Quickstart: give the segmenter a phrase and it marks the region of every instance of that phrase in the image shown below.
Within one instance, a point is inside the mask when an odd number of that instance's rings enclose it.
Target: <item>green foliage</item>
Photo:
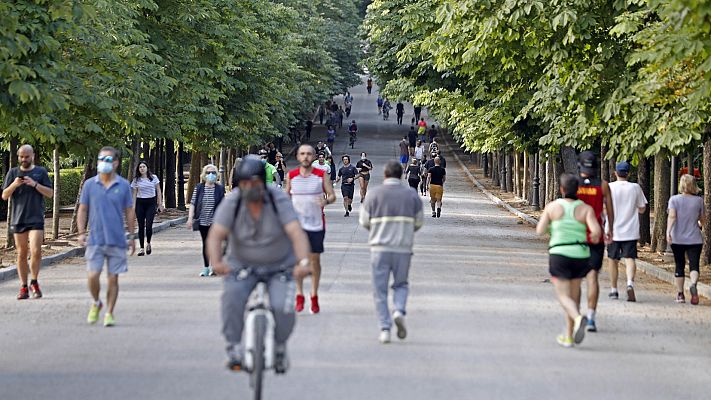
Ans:
[[[83,172],[83,168],[76,168],[72,169],[60,170],[60,194],[59,198],[60,202],[60,206],[74,206],[81,183]],[[49,198],[45,198],[45,208],[47,212],[51,212],[53,209],[53,199]],[[54,175],[51,171],[49,174],[51,182],[54,182]]]

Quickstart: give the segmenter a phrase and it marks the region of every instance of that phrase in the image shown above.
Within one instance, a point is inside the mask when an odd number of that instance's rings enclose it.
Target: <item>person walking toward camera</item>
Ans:
[[[131,184],[133,192],[134,206],[138,222],[138,235],[140,247],[137,256],[143,256],[152,254],[151,240],[153,232],[153,222],[157,211],[161,213],[164,209],[162,199],[162,195],[159,178],[151,173],[146,161],[140,161],[136,169],[135,177]],[[147,244],[144,251],[144,239]]]
[[[22,145],[17,152],[19,167],[10,168],[5,178],[2,194],[2,199],[6,201],[12,198],[12,213],[8,222],[12,233],[17,251],[17,268],[21,286],[17,299],[22,300],[29,298],[31,289],[33,299],[38,299],[43,296],[38,281],[41,259],[41,248],[44,238],[44,197],[53,198],[53,186],[46,169],[42,167],[34,165],[34,149],[29,145]],[[29,266],[27,260],[29,252],[30,258]],[[30,279],[28,288],[28,274]]]
[[[200,274],[201,277],[211,276],[215,275],[210,265],[208,255],[206,249],[206,242],[209,230],[212,224],[215,211],[217,207],[224,197],[225,191],[223,186],[216,183],[217,179],[217,167],[211,163],[203,167],[201,177],[201,182],[195,188],[191,199],[187,224],[187,228],[201,233],[202,244],[203,268]]]

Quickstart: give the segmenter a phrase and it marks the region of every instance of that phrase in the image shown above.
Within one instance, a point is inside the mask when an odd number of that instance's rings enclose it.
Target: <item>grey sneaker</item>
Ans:
[[[288,370],[289,366],[289,362],[286,349],[286,344],[276,344],[275,348],[274,369],[277,374],[284,374]]]
[[[393,312],[393,320],[396,326],[397,330],[397,337],[402,340],[406,338],[407,334],[405,323],[405,316],[401,311],[397,310]]]
[[[238,372],[242,370],[242,356],[239,345],[229,345],[226,349],[228,360],[226,364],[227,369],[232,370],[230,371]]]

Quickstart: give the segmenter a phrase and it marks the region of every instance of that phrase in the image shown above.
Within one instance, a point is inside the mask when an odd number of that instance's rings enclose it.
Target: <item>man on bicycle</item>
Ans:
[[[222,303],[223,333],[227,342],[228,368],[234,371],[241,371],[243,350],[241,346],[245,309],[250,294],[259,282],[264,282],[268,285],[269,301],[275,320],[275,353],[274,368],[277,373],[284,373],[288,367],[286,344],[295,324],[294,303],[294,278],[308,275],[310,268],[309,256],[310,248],[308,238],[302,229],[290,199],[281,189],[265,185],[265,171],[260,159],[251,155],[244,158],[235,168],[233,186],[238,188],[225,198],[216,211],[207,244],[209,257],[215,273],[224,276]],[[227,242],[227,251],[223,257],[223,242]]]

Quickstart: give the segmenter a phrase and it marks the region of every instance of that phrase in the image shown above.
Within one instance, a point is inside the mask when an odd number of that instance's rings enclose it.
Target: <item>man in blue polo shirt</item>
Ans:
[[[115,172],[119,165],[117,150],[111,147],[105,147],[98,153],[97,176],[89,179],[84,184],[80,198],[80,206],[78,212],[79,242],[82,246],[86,245],[85,257],[87,261],[88,283],[93,302],[86,321],[91,324],[96,323],[103,305],[100,299],[100,275],[105,262],[108,270],[108,282],[107,297],[108,309],[104,317],[104,326],[114,326],[113,312],[118,295],[118,275],[127,272],[127,248],[133,256],[135,249],[134,235],[135,216],[130,185],[125,179],[119,176]],[[89,218],[89,233],[88,242],[85,234],[86,230],[87,214]],[[124,225],[124,217],[130,233],[127,241]]]

